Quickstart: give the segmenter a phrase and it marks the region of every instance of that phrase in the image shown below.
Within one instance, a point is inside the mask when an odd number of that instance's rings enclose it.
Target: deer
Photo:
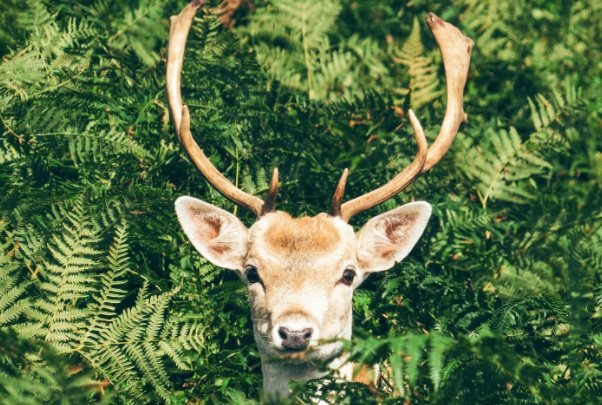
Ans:
[[[172,16],[167,50],[166,83],[170,112],[180,144],[200,173],[219,193],[256,216],[256,221],[248,229],[235,215],[201,200],[185,195],[174,201],[177,218],[190,242],[201,255],[216,266],[234,271],[247,284],[253,325],[253,335],[260,354],[264,394],[271,398],[285,398],[289,393],[289,382],[323,377],[325,372],[316,364],[324,361],[343,380],[353,380],[353,366],[342,351],[342,341],[352,338],[352,299],[354,290],[372,273],[388,270],[407,256],[423,234],[431,214],[431,204],[421,201],[411,202],[372,218],[356,233],[349,223],[351,218],[395,196],[421,175],[437,164],[448,151],[461,125],[468,121],[463,108],[463,96],[474,42],[457,28],[431,13],[426,14],[426,21],[439,47],[445,69],[447,94],[445,115],[437,138],[429,149],[421,123],[411,109],[408,114],[417,145],[417,151],[413,161],[383,186],[343,203],[345,187],[349,171],[345,169],[335,189],[329,212],[310,217],[295,218],[285,212],[275,210],[279,179],[278,169],[274,169],[266,196],[263,200],[236,187],[212,164],[192,137],[190,126],[190,113],[181,96],[181,79],[186,40],[195,15],[204,4],[204,0],[193,0],[176,16]]]

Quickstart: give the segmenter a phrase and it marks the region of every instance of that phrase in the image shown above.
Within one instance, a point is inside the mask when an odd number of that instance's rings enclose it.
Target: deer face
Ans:
[[[190,197],[180,197],[176,203],[176,212],[185,232],[197,250],[214,264],[236,271],[248,285],[255,337],[262,357],[272,358],[310,348],[300,361],[316,359],[324,360],[339,351],[341,344],[337,339],[351,338],[352,293],[371,272],[386,270],[406,256],[422,234],[431,212],[430,204],[422,202],[411,203],[371,219],[356,235],[350,225],[338,217],[321,214],[314,217],[294,218],[283,212],[273,212],[265,215],[248,230],[234,215],[201,201]],[[319,341],[335,341],[320,345]]]
[[[315,347],[319,339],[351,338],[351,301],[353,289],[360,283],[355,252],[355,236],[351,227],[339,219],[329,217],[324,214],[313,217],[294,219],[284,212],[275,212],[265,216],[251,227],[249,249],[243,275],[248,283],[255,338],[261,352],[273,357],[283,353],[305,349],[309,346]],[[310,356],[328,357],[339,344],[330,344],[310,353]]]

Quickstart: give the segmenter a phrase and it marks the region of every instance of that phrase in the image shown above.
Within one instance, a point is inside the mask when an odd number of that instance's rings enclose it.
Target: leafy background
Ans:
[[[377,187],[412,160],[415,148],[405,112],[414,107],[432,142],[444,116],[444,73],[439,53],[423,21],[428,10],[455,24],[476,42],[465,98],[469,121],[442,162],[394,199],[354,219],[353,225],[361,225],[371,216],[411,200],[429,200],[435,211],[424,237],[409,259],[384,275],[373,276],[358,290],[354,302],[354,340],[346,344],[354,361],[382,365],[383,376],[374,387],[351,383],[295,383],[292,402],[307,402],[316,397],[340,403],[595,403],[602,394],[602,136],[601,27],[602,5],[599,1],[456,0],[451,2],[318,0],[225,1],[199,13],[190,35],[183,77],[183,95],[191,110],[194,133],[217,166],[247,192],[263,195],[271,167],[279,166],[282,181],[278,207],[295,215],[312,215],[325,210],[342,169],[350,167],[349,197]],[[176,221],[172,203],[178,195],[192,195],[236,212],[236,208],[209,187],[187,161],[175,139],[164,92],[165,51],[170,15],[179,13],[185,2],[159,0],[33,1],[3,0],[0,4],[0,234],[0,404],[77,403],[254,403],[261,399],[259,357],[253,343],[245,287],[232,273],[210,266],[188,243]],[[245,223],[253,223],[247,212],[237,212]]]

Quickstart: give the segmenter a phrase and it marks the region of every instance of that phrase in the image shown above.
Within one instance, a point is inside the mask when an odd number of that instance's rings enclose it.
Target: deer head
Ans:
[[[184,231],[196,249],[213,264],[236,272],[248,285],[255,337],[261,356],[265,390],[272,395],[287,394],[289,381],[319,377],[319,373],[312,362],[331,358],[341,350],[341,344],[335,340],[351,338],[353,292],[370,273],[387,270],[407,256],[424,231],[431,213],[431,206],[425,202],[410,203],[370,219],[357,234],[347,222],[355,215],[385,201],[399,193],[421,174],[433,167],[448,150],[462,122],[467,120],[462,101],[473,42],[456,28],[429,12],[426,18],[442,53],[447,79],[447,108],[439,136],[429,149],[422,128],[411,109],[409,116],[418,146],[415,158],[411,164],[382,187],[347,202],[342,203],[348,171],[344,171],[333,197],[329,214],[320,214],[314,217],[293,218],[285,212],[275,211],[274,207],[278,188],[278,170],[274,170],[266,200],[248,194],[237,188],[215,168],[192,138],[188,108],[182,102],[180,84],[186,38],[195,14],[205,2],[196,0],[188,4],[180,14],[172,17],[167,59],[167,88],[171,113],[179,139],[191,160],[207,180],[223,195],[256,215],[258,220],[248,229],[233,215],[215,206],[191,197],[179,197],[176,202],[176,213]],[[348,366],[339,369],[343,377],[350,378],[351,371]],[[344,357],[331,362],[331,367],[338,368],[344,363]],[[287,361],[269,362],[276,357],[288,357]],[[322,340],[331,341],[326,344],[317,344]]]

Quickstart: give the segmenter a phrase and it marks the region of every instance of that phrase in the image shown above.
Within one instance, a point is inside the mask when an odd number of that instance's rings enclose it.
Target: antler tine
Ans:
[[[205,0],[193,0],[183,9],[179,15],[171,17],[171,26],[167,52],[166,82],[169,104],[171,113],[179,140],[193,163],[205,178],[223,195],[235,203],[253,212],[259,218],[265,213],[273,211],[277,189],[277,171],[275,171],[276,181],[275,193],[271,186],[267,199],[269,203],[267,207],[261,199],[246,193],[239,189],[218,171],[194,140],[190,131],[190,118],[187,106],[183,105],[181,94],[181,76],[186,40],[193,20],[199,8],[205,4]]]
[[[428,13],[426,17],[427,23],[433,34],[441,52],[446,74],[447,104],[445,116],[437,139],[429,149],[427,160],[423,168],[423,173],[427,171],[437,163],[448,151],[458,131],[461,124],[467,122],[467,116],[463,109],[463,94],[468,74],[472,49],[474,48],[474,42],[468,37],[464,36],[458,28],[442,20],[433,13]]]
[[[179,15],[170,17],[171,24],[167,50],[166,80],[166,84],[170,109],[176,132],[179,135],[182,116],[181,75],[185,48],[187,37],[193,20],[199,8],[205,4],[205,0],[196,0],[191,2],[181,11]]]
[[[409,111],[410,122],[414,131],[418,149],[415,157],[412,163],[391,180],[379,188],[345,203],[340,208],[340,218],[347,222],[355,215],[379,204],[389,199],[397,194],[406,187],[421,174],[428,154],[428,147],[424,132],[419,121],[412,110]],[[344,184],[337,187],[337,192],[344,190]],[[336,210],[331,208],[331,212]]]
[[[460,124],[466,121],[467,117],[463,110],[463,93],[468,74],[471,52],[474,46],[474,42],[462,34],[459,29],[448,23],[443,21],[433,13],[429,13],[426,18],[429,26],[435,38],[441,52],[446,73],[447,85],[447,105],[445,115],[440,132],[436,140],[429,150],[421,125],[412,110],[408,112],[418,145],[418,150],[414,161],[405,169],[386,184],[375,190],[345,203],[340,208],[334,207],[335,199],[340,203],[344,186],[339,182],[333,201],[332,213],[347,221],[355,215],[387,200],[400,192],[417,178],[420,174],[425,172],[435,165],[445,154],[449,149],[458,131]]]
[[[190,118],[187,105],[182,105],[182,117],[178,136],[182,145],[193,163],[210,184],[214,186],[217,191],[234,202],[252,211],[257,217],[261,217],[262,213],[262,208],[264,204],[263,200],[246,193],[236,187],[225,177],[219,172],[198,146],[192,137],[190,130]]]
[[[341,217],[341,207],[342,199],[344,195],[345,188],[348,175],[348,169],[346,168],[343,173],[339,181],[331,202],[330,215],[335,216]]]
[[[270,183],[269,190],[262,208],[262,215],[275,211],[275,203],[278,192],[279,178],[279,173],[277,168],[274,168],[272,176]]]

